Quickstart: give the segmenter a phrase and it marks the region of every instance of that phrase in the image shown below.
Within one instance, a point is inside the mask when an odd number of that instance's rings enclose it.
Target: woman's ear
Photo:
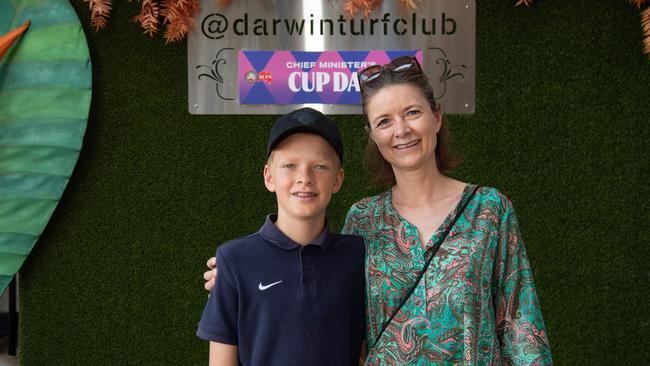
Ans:
[[[369,138],[369,140],[375,141],[373,136],[371,127],[368,125],[366,125],[365,128],[365,130]]]
[[[436,134],[440,131],[443,117],[442,114],[442,108],[438,103],[436,110],[433,112],[435,121],[434,122],[434,129]]]

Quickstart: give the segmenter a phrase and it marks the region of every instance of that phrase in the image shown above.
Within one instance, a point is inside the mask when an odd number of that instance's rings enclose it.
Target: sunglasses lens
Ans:
[[[397,66],[394,68],[393,69],[394,72],[398,72],[406,70],[410,68],[415,64],[411,62],[409,63],[408,63]]]
[[[388,66],[390,69],[396,72],[407,70],[416,65],[416,60],[414,56],[401,56],[391,61]]]
[[[382,67],[378,65],[374,65],[361,71],[359,78],[362,83],[368,82],[373,80],[377,78],[381,73],[382,69]]]
[[[381,73],[382,72],[376,72],[370,75],[362,75],[361,81],[365,83],[365,82],[369,82],[379,77]]]
[[[388,64],[384,66],[378,65],[374,65],[367,68],[360,72],[359,76],[359,80],[361,84],[365,84],[372,81],[376,79],[387,69],[393,72],[403,72],[415,67],[419,68],[417,61],[414,56],[402,56],[395,59]]]

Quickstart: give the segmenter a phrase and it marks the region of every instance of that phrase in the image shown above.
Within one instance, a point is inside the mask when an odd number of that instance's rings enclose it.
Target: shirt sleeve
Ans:
[[[233,275],[227,261],[219,249],[216,255],[219,270],[215,285],[210,294],[196,333],[199,338],[220,343],[232,345],[238,345],[238,340],[237,326],[238,320],[238,292],[235,284]]]
[[[499,225],[499,239],[493,276],[493,295],[498,336],[504,365],[552,365],[552,358],[541,310],[535,288],[530,265],[518,226],[515,213],[510,202],[506,200],[505,211]]]
[[[353,205],[347,212],[343,227],[341,231],[342,234],[354,235],[358,235],[355,229],[356,227],[355,223],[356,219],[355,211],[355,206]]]

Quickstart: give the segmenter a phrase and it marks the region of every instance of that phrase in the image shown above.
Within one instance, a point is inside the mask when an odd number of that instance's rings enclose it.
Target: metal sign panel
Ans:
[[[346,92],[353,93],[358,92],[358,84],[350,81],[358,71],[373,62],[384,63],[386,58],[373,59],[379,54],[391,56],[417,53],[434,90],[434,94],[447,113],[473,113],[475,106],[475,1],[460,1],[432,0],[418,3],[419,10],[407,11],[399,6],[397,1],[385,1],[366,18],[359,16],[351,18],[343,12],[343,0],[307,0],[299,1],[277,0],[235,0],[225,9],[218,8],[213,0],[202,0],[200,13],[195,27],[188,37],[188,62],[189,112],[193,114],[282,114],[300,107],[309,106],[330,114],[361,114],[357,99],[350,95],[336,99],[330,95],[339,87],[343,76],[347,82]],[[272,93],[286,93],[286,89],[302,96],[290,97]],[[318,93],[317,82],[326,90],[317,97],[309,93]],[[324,70],[323,66],[337,66],[344,75],[337,75],[336,67]],[[250,98],[251,87],[258,94]],[[290,68],[295,68],[295,74],[291,74]]]

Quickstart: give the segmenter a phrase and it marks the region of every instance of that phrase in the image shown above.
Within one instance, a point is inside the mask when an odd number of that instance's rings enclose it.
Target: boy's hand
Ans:
[[[206,282],[205,281],[204,288],[210,293],[215,284],[215,282],[217,275],[217,268],[216,257],[211,257],[207,262],[207,266],[209,270],[205,272],[203,276]]]
[[[368,353],[367,345],[365,340],[363,341],[362,341],[360,353],[358,363],[359,366],[363,366],[367,357]]]

